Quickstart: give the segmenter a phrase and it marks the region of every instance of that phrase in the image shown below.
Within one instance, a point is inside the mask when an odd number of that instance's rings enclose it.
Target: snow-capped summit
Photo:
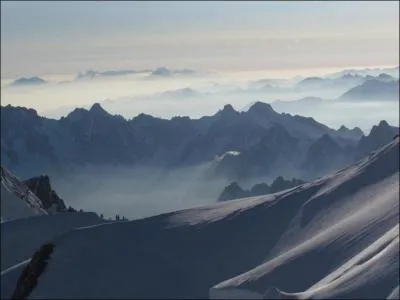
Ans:
[[[297,299],[311,298],[316,299],[370,298],[384,299],[397,293],[399,278],[399,200],[399,137],[354,165],[314,181],[275,194],[225,202],[161,215],[136,221],[101,225],[72,230],[50,241],[54,247],[44,272],[39,276],[27,278],[23,273],[15,290],[26,290],[26,280],[37,280],[37,284],[27,297],[31,299],[46,298],[90,299],[131,298],[175,298],[254,299],[273,296]],[[27,265],[34,275],[39,273],[36,264]],[[47,258],[40,256],[37,261],[39,267]]]

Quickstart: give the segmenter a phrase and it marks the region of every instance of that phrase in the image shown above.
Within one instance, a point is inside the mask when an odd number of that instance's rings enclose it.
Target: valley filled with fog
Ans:
[[[285,128],[298,119],[297,115],[305,118],[299,126],[306,126],[308,117],[314,118],[310,123],[323,124],[331,128],[320,131],[312,140],[324,133],[332,134],[344,125],[347,130],[357,127],[361,130],[349,144],[356,149],[365,147],[356,144],[361,134],[368,136],[372,128],[382,120],[395,127],[399,126],[398,67],[375,69],[333,70],[329,73],[319,70],[276,74],[272,71],[258,72],[219,72],[184,69],[176,69],[87,71],[68,76],[29,77],[2,81],[2,105],[11,104],[35,109],[40,117],[73,121],[81,118],[76,108],[84,108],[90,118],[78,129],[90,136],[94,122],[99,122],[106,126],[109,119],[90,121],[92,115],[120,115],[135,127],[156,126],[150,131],[143,131],[145,145],[151,139],[159,140],[164,121],[171,120],[171,135],[176,131],[185,131],[189,121],[179,121],[176,117],[188,116],[197,129],[192,134],[208,135],[210,145],[205,144],[203,149],[190,147],[190,134],[181,141],[178,133],[165,144],[150,146],[149,151],[156,151],[154,157],[137,167],[122,162],[114,163],[107,161],[108,153],[101,162],[82,167],[76,164],[70,172],[55,172],[44,156],[27,156],[22,169],[16,165],[17,174],[24,179],[43,173],[49,174],[55,190],[68,204],[75,208],[102,213],[106,217],[113,217],[117,214],[133,219],[146,217],[162,213],[216,202],[222,191],[233,181],[237,181],[242,188],[250,190],[253,185],[261,183],[270,185],[279,175],[288,180],[294,178],[305,180],[314,179],[319,174],[353,162],[353,150],[347,149],[349,142],[341,142],[340,138],[347,138],[350,133],[338,132],[338,152],[331,153],[334,161],[339,162],[322,170],[318,164],[327,164],[326,161],[313,162],[311,151],[320,143],[329,149],[333,147],[329,141],[316,141],[314,147],[307,139],[299,138],[305,144],[296,151],[297,156],[282,158],[280,144],[269,146],[279,155],[272,159],[279,161],[256,172],[257,166],[248,167],[253,156],[260,161],[270,159],[268,152],[257,158],[262,143],[229,163],[229,154],[220,165],[215,160],[226,151],[235,151],[252,147],[246,141],[243,145],[234,136],[227,145],[225,134],[233,134],[236,129],[229,129],[230,115],[241,115],[245,126],[247,117],[256,118],[260,112],[268,123],[267,128],[278,122]],[[49,131],[55,130],[53,135],[59,135],[53,121],[48,119],[45,131],[51,141],[49,147],[56,149],[55,156],[62,152],[63,143],[77,143],[67,135],[57,142]],[[165,166],[177,160],[183,159],[188,152],[198,162],[171,168]],[[208,129],[216,119],[226,127],[219,138]],[[274,112],[263,112],[267,107],[253,108],[260,102],[270,104]],[[106,147],[125,147],[125,141],[121,145],[110,142]],[[109,133],[96,129],[106,140],[110,138]],[[101,107],[97,113],[92,103],[98,103]],[[231,175],[214,176],[216,171]],[[261,138],[265,133],[259,133],[256,139]],[[278,133],[281,140],[286,133]],[[288,142],[288,149],[296,144]],[[93,144],[92,154],[97,151]],[[82,158],[86,165],[88,158]],[[285,160],[293,161],[288,165]]]
[[[93,167],[89,169],[78,169],[67,177],[52,176],[52,186],[57,192],[70,206],[87,211],[95,211],[105,217],[114,219],[117,214],[132,219],[138,219],[172,211],[209,204],[215,203],[224,186],[228,184],[227,180],[222,179],[216,180],[206,180],[201,176],[206,166],[201,166],[168,172],[159,169],[141,168],[111,168]]]

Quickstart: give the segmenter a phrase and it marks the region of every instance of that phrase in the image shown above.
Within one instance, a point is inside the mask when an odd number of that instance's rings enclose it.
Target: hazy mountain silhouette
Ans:
[[[113,77],[130,75],[134,74],[147,73],[151,72],[151,70],[132,70],[126,69],[128,70],[114,70],[98,71],[90,70],[83,72],[78,73],[76,80],[85,79],[91,79],[105,77]]]
[[[46,80],[36,76],[32,76],[34,77],[22,77],[15,80],[9,85],[14,87],[21,86],[28,86],[41,85],[47,83]]]
[[[242,198],[249,197],[264,195],[279,192],[283,190],[289,189],[302,184],[306,182],[295,178],[291,180],[285,180],[283,177],[279,176],[269,185],[265,183],[260,183],[256,184],[249,190],[245,190],[241,188],[237,182],[233,182],[224,188],[224,189],[218,198],[218,201],[225,201]]]
[[[237,112],[231,105],[227,105],[215,114],[197,119],[191,119],[187,117],[175,117],[170,120],[157,118],[142,113],[129,121],[118,115],[111,115],[98,104],[94,104],[89,110],[78,108],[59,120],[50,119],[38,116],[35,110],[10,106],[1,107],[1,153],[6,167],[20,176],[27,178],[37,174],[53,172],[67,172],[78,166],[156,166],[160,168],[171,169],[213,162],[209,170],[213,176],[227,176],[232,180],[260,175],[308,178],[304,168],[309,148],[323,136],[328,137],[344,151],[344,156],[352,155],[352,150],[358,142],[358,133],[347,130],[335,130],[320,123],[311,118],[275,112],[269,104],[256,101],[247,112]],[[236,151],[240,155],[233,156],[229,155],[217,161],[213,159],[231,151]],[[325,169],[325,164],[321,163],[321,167],[315,166],[322,173]]]
[[[378,125],[373,126],[368,136],[362,136],[355,149],[354,154],[355,160],[361,159],[363,157],[367,155],[378,148],[384,145],[391,139],[395,136],[399,134],[399,128],[391,126],[385,121],[381,121]]]
[[[360,101],[365,100],[388,101],[399,101],[399,80],[385,81],[375,79],[371,79],[364,82],[364,83],[349,90],[339,97],[339,100],[345,100]]]

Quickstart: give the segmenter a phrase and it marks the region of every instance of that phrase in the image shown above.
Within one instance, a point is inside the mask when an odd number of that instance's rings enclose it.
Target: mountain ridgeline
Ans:
[[[361,130],[341,127],[338,131],[316,121],[312,118],[275,112],[269,104],[256,102],[246,112],[238,112],[230,105],[226,105],[214,115],[193,119],[186,117],[175,117],[169,120],[141,114],[129,121],[118,115],[111,115],[96,103],[89,110],[78,108],[59,120],[51,119],[39,116],[35,110],[21,107],[1,106],[1,147],[2,163],[11,171],[24,179],[40,174],[65,174],[83,166],[111,166],[138,167],[149,166],[167,170],[204,164],[210,164],[205,174],[208,178],[223,177],[232,181],[262,176],[311,179],[351,163],[388,142],[398,133],[398,128],[392,127],[384,121],[375,126],[369,135],[363,136]],[[234,152],[239,155],[223,155]]]
[[[218,198],[218,201],[225,201],[242,198],[249,197],[271,194],[295,187],[302,184],[306,183],[305,181],[294,178],[291,180],[285,180],[283,177],[279,176],[269,185],[265,183],[260,183],[256,184],[249,190],[243,190],[237,182],[233,182],[225,187],[223,191]]]

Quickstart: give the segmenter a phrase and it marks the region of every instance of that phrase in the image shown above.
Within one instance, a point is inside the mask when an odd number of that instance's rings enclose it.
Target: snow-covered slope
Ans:
[[[56,236],[74,228],[104,223],[95,213],[75,213],[69,212],[54,214],[49,214],[42,206],[41,202],[27,187],[24,183],[10,173],[9,171],[2,167],[1,170],[1,217],[2,221],[1,226],[1,300],[10,296],[23,269],[29,262],[32,255],[42,244],[51,240]]]
[[[353,166],[301,186],[272,195],[235,200],[210,206],[181,211],[130,222],[108,224],[73,230],[52,240],[55,247],[44,273],[39,277],[37,286],[28,297],[33,299],[46,298],[207,298],[266,298],[279,297],[293,299],[316,298],[392,298],[398,296],[399,204],[399,137],[389,144]]]
[[[10,297],[23,268],[26,266],[34,252],[44,243],[48,242],[58,235],[62,234],[76,228],[104,223],[105,221],[101,219],[94,213],[71,212],[60,213],[19,219],[2,223],[1,230],[1,300]]]
[[[46,210],[42,207],[41,201],[29,190],[27,186],[14,176],[7,170],[1,166],[1,218],[2,222],[28,217],[36,215],[43,215],[47,214]]]

